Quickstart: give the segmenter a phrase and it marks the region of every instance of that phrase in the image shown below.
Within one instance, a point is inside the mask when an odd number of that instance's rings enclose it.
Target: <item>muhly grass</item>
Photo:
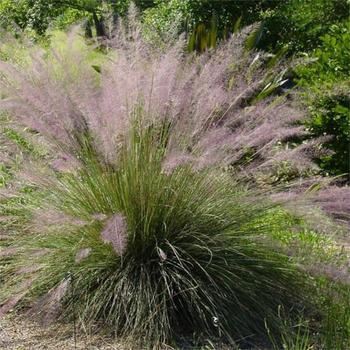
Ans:
[[[310,303],[302,272],[296,269],[288,256],[275,252],[268,243],[274,227],[290,229],[290,223],[282,216],[266,216],[280,207],[272,195],[271,181],[261,181],[279,161],[287,160],[298,176],[314,169],[312,156],[317,150],[318,141],[289,147],[289,140],[303,136],[304,131],[299,124],[304,114],[287,97],[256,99],[270,83],[274,72],[268,68],[266,55],[245,52],[244,41],[250,30],[236,35],[216,50],[199,57],[185,54],[182,39],[172,47],[158,51],[143,42],[137,27],[130,23],[119,28],[114,46],[104,58],[89,55],[93,50],[74,34],[69,37],[67,50],[29,48],[25,64],[1,60],[1,107],[10,115],[7,135],[21,141],[21,131],[46,152],[23,151],[21,166],[12,175],[12,180],[4,190],[1,206],[4,218],[14,218],[2,226],[0,258],[0,315],[17,305],[25,307],[30,315],[39,315],[44,322],[76,318],[83,329],[105,328],[124,340],[130,340],[136,348],[154,348],[177,343],[185,338],[208,337],[232,344],[242,341],[249,345],[281,340],[280,332],[284,323],[279,313],[282,306],[288,319]],[[11,163],[11,145],[5,152]],[[337,206],[331,205],[335,215]]]
[[[33,217],[29,224],[29,234],[16,236],[16,242],[12,242],[10,256],[3,256],[4,266],[2,273],[5,278],[3,293],[20,297],[39,298],[29,312],[41,314],[46,323],[58,316],[71,317],[74,305],[83,326],[102,324],[114,330],[116,335],[136,341],[141,338],[143,345],[151,346],[168,343],[177,338],[199,334],[232,341],[247,337],[263,336],[266,322],[277,332],[280,322],[276,312],[280,304],[290,308],[297,299],[296,291],[300,288],[298,274],[285,257],[272,251],[254,240],[257,236],[266,234],[268,227],[257,223],[271,205],[262,195],[253,201],[249,190],[233,182],[229,176],[220,170],[195,171],[188,165],[178,167],[169,174],[162,169],[167,130],[151,126],[145,129],[136,125],[119,151],[118,167],[101,163],[86,139],[81,153],[85,165],[75,173],[62,175],[46,190],[40,211],[49,216],[39,232],[34,221],[44,219]]]

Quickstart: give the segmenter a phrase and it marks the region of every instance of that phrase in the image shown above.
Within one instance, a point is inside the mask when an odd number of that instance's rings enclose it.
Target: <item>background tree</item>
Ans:
[[[29,29],[40,35],[44,34],[51,22],[58,21],[60,27],[64,26],[68,26],[76,21],[85,19],[88,24],[93,24],[97,36],[105,36],[105,31],[103,25],[103,13],[107,10],[115,14],[124,14],[127,10],[131,2],[130,0],[18,0],[3,0],[0,5],[0,27],[10,28],[13,24],[24,30]],[[138,7],[142,9],[152,5],[152,1],[139,0],[135,2]]]

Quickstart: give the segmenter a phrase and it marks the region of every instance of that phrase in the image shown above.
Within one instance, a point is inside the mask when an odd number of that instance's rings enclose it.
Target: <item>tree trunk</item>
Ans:
[[[106,34],[103,22],[103,18],[99,19],[96,13],[97,12],[94,12],[92,13],[95,26],[96,30],[96,36],[99,37],[105,37],[106,35]]]

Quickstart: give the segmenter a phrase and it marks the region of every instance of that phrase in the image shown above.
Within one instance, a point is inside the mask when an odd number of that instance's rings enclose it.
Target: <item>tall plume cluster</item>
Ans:
[[[101,158],[108,163],[115,163],[120,142],[128,132],[135,108],[143,108],[144,124],[166,119],[172,126],[164,165],[168,171],[179,163],[190,162],[196,167],[203,168],[213,165],[228,166],[237,165],[236,171],[254,177],[257,172],[272,168],[279,162],[286,161],[301,174],[315,167],[310,160],[317,150],[318,141],[307,145],[303,144],[292,148],[285,145],[290,141],[304,136],[305,130],[300,124],[304,117],[303,113],[290,98],[282,97],[277,98],[253,99],[271,83],[273,75],[281,72],[283,68],[266,69],[267,58],[265,54],[245,51],[244,43],[252,28],[248,27],[223,44],[214,52],[209,52],[199,57],[185,54],[185,42],[181,39],[171,47],[161,50],[149,46],[143,41],[136,24],[129,24],[127,35],[124,29],[117,32],[114,48],[99,63],[98,73],[94,64],[88,61],[93,48],[82,46],[77,32],[71,32],[66,51],[54,47],[49,54],[33,49],[29,62],[22,67],[1,61],[1,91],[5,97],[1,102],[1,108],[9,112],[17,123],[47,138],[54,147],[56,158],[50,164],[59,171],[76,167],[80,161],[75,156],[76,144],[75,135],[87,132],[92,135],[94,144]]]
[[[318,173],[313,158],[321,154],[322,138],[307,142],[290,142],[303,139],[306,133],[302,125],[305,115],[302,109],[296,102],[292,94],[259,98],[260,94],[270,87],[275,76],[286,71],[283,63],[268,69],[268,55],[245,50],[245,40],[253,28],[249,26],[213,51],[199,56],[185,54],[185,41],[181,38],[171,46],[159,50],[143,41],[136,15],[130,15],[127,24],[120,24],[107,56],[92,59],[94,48],[86,45],[80,37],[78,30],[72,31],[66,41],[65,48],[53,46],[49,52],[33,47],[26,62],[21,65],[0,61],[1,109],[7,111],[15,123],[45,137],[52,152],[51,168],[60,171],[69,171],[78,167],[80,162],[76,153],[77,143],[75,135],[83,133],[89,133],[102,161],[115,165],[120,144],[129,131],[134,110],[141,107],[143,111],[143,124],[166,120],[172,125],[163,170],[169,172],[179,164],[189,163],[196,168],[203,168],[214,165],[234,167],[235,176],[256,183],[275,183],[284,176],[288,179],[296,179]]]

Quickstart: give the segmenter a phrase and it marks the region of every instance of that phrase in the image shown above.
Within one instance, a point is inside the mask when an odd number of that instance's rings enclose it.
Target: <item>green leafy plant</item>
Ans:
[[[350,101],[348,93],[349,89],[350,59],[350,29],[345,25],[341,26],[333,26],[332,31],[328,34],[322,37],[322,46],[314,51],[310,58],[312,61],[308,65],[300,66],[296,69],[300,85],[306,88],[305,96],[307,104],[310,104],[310,113],[311,119],[307,123],[313,136],[329,135],[333,138],[324,142],[335,153],[323,156],[319,160],[320,166],[327,172],[333,175],[345,174],[349,173],[350,156],[349,152],[350,134]]]
[[[321,37],[329,32],[332,26],[348,20],[349,16],[349,2],[346,0],[289,0],[279,2],[278,6],[272,9],[269,9],[262,14],[261,18],[265,24],[265,28],[264,35],[260,43],[260,47],[266,48],[272,50],[279,50],[287,45],[290,53],[307,52],[318,47],[321,43]]]

